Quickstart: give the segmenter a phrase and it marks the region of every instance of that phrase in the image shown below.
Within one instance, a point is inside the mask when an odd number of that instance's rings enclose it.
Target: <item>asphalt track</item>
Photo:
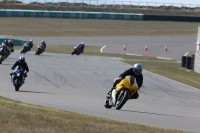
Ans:
[[[19,92],[16,92],[10,81],[10,74],[9,76],[10,69],[13,64],[18,58],[20,56],[19,51],[15,51],[1,64],[0,95],[16,100],[27,103],[51,107],[99,117],[103,117],[116,120],[153,126],[172,129],[195,132],[200,133],[200,91],[197,89],[169,79],[146,71],[144,69],[144,83],[142,87],[139,91],[140,97],[136,100],[129,100],[121,110],[107,109],[103,106],[106,94],[113,82],[113,78],[118,77],[119,74],[131,66],[120,61],[109,57],[88,56],[82,55],[78,56],[74,55],[62,54],[45,53],[40,56],[35,56],[33,51],[25,54],[26,60],[29,65],[30,71],[24,85],[21,87]],[[51,44],[47,41],[54,40],[54,38],[45,38],[47,44]],[[85,40],[79,40],[72,44],[77,44],[83,41],[87,44]],[[38,38],[35,42],[40,40],[42,38]],[[63,39],[63,43],[67,40]],[[111,47],[111,43],[106,43],[110,45]]]
[[[115,53],[124,54],[128,53],[132,54],[148,56],[154,57],[158,57],[169,58],[177,60],[181,60],[182,56],[189,52],[195,51],[196,49],[197,36],[157,36],[159,37],[151,36],[145,36],[123,37],[12,37],[11,35],[11,38],[15,38],[24,40],[28,40],[33,39],[34,43],[38,43],[44,40],[46,41],[47,45],[50,44],[72,45],[76,45],[81,43],[82,41],[85,42],[85,45],[99,46],[102,47],[106,45],[106,48],[103,49],[103,52],[108,53]],[[148,51],[144,51],[145,45],[147,45]],[[167,47],[168,51],[164,51],[165,45],[167,45]],[[126,43],[126,51],[123,50],[123,47]]]

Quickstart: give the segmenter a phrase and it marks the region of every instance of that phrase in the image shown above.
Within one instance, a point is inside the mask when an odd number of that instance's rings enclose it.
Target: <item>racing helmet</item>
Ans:
[[[13,42],[10,40],[8,40],[8,43],[11,44]]]
[[[45,44],[45,42],[46,41],[42,40],[42,44]]]
[[[7,45],[8,41],[7,39],[3,41],[5,42],[3,43],[6,43]]]
[[[28,42],[33,43],[33,40],[32,39]]]
[[[3,41],[2,46],[2,47],[6,47],[6,45]]]
[[[25,62],[25,57],[24,56],[20,56],[19,59],[20,62]]]
[[[134,71],[136,75],[140,75],[142,73],[142,69],[143,69],[142,65],[138,63],[136,63],[133,67],[133,71]]]
[[[84,42],[81,42],[81,45],[84,45]]]

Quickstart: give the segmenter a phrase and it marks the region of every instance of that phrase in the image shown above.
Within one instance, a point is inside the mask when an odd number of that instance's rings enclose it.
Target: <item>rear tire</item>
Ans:
[[[107,96],[104,103],[104,107],[109,109],[113,106],[109,105],[109,97]]]
[[[0,64],[2,64],[2,58],[0,58]]]

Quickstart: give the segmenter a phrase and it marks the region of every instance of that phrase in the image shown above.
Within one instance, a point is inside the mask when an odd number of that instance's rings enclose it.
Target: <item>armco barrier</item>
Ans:
[[[12,40],[12,41],[15,47],[16,46],[21,46],[26,42],[28,42],[24,40],[20,40],[8,38],[0,38],[0,45],[4,40],[8,39],[6,40]]]
[[[166,21],[176,21],[191,22],[200,22],[200,16],[182,16],[168,15],[143,15],[143,20],[151,20]]]
[[[69,18],[90,19],[110,19],[127,20],[143,20],[143,14],[124,13],[117,13],[99,12],[92,12],[70,11],[55,11],[37,10],[19,10],[5,9],[1,9],[0,12],[0,17],[39,17],[56,18]]]

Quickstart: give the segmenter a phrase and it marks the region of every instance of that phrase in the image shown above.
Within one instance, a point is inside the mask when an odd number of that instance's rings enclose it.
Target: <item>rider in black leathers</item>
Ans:
[[[27,77],[27,73],[29,72],[29,68],[26,62],[25,61],[25,57],[24,56],[20,56],[18,62],[17,60],[13,66],[12,66],[10,75],[12,76],[12,73],[15,67],[19,65],[20,66],[22,67],[25,72],[24,75],[24,77]]]
[[[143,83],[143,79],[142,70],[143,69],[141,64],[138,63],[136,64],[131,68],[130,68],[122,73],[123,74],[120,74],[118,79],[113,83],[113,87],[111,89],[108,93],[109,94],[111,93],[114,88],[115,90],[115,86],[123,79],[127,76],[130,75],[134,76],[136,78],[136,82],[137,82],[139,88],[138,90],[140,89]],[[136,93],[129,99],[137,99],[139,96],[139,94],[137,90]]]

